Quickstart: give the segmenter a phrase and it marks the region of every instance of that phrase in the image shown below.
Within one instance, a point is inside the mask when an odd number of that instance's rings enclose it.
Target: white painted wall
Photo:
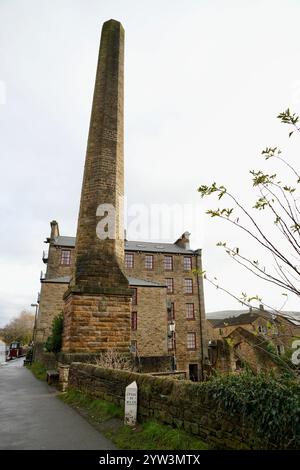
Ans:
[[[6,346],[4,342],[0,340],[0,364],[4,363],[6,360]]]

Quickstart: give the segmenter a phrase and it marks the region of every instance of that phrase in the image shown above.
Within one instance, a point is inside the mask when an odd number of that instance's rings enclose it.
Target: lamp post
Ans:
[[[172,340],[173,354],[173,369],[175,372],[176,368],[176,354],[175,337],[175,322],[176,321],[172,320],[169,325],[169,329],[172,336],[171,335]]]
[[[35,307],[35,314],[34,325],[32,338],[33,350],[33,358],[34,360],[35,346],[36,328],[37,324],[37,320],[38,306],[39,306],[38,303],[33,303],[32,302],[31,307]]]

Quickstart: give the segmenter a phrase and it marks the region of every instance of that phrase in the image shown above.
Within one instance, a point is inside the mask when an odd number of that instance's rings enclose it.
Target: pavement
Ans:
[[[17,359],[0,366],[0,450],[112,450],[116,447],[73,409],[57,398],[57,390],[53,387],[48,386],[46,382],[37,380],[30,371],[23,366],[23,359]]]

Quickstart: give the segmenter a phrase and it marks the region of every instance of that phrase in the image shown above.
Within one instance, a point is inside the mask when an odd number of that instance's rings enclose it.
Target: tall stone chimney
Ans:
[[[50,223],[51,229],[50,239],[52,240],[57,237],[59,236],[59,226],[57,221],[56,220],[52,220]]]
[[[75,284],[101,286],[122,285],[127,287],[128,283],[122,272],[124,259],[124,238],[122,201],[124,196],[124,64],[124,30],[121,24],[114,20],[109,20],[103,24],[94,92],[82,188],[76,240],[75,266],[74,279]],[[107,232],[103,231],[108,220]]]
[[[124,241],[122,200],[124,193],[123,121],[124,117],[124,29],[119,21],[109,20],[103,24],[91,115],[77,230],[73,278],[69,288],[65,295],[63,351],[70,353],[98,353],[113,348],[119,351],[129,352],[130,328],[131,292],[124,272]]]

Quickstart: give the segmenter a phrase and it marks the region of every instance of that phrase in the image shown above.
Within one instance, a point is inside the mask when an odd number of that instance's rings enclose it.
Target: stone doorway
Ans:
[[[196,382],[200,379],[199,378],[198,364],[189,364],[189,379],[192,381]]]

